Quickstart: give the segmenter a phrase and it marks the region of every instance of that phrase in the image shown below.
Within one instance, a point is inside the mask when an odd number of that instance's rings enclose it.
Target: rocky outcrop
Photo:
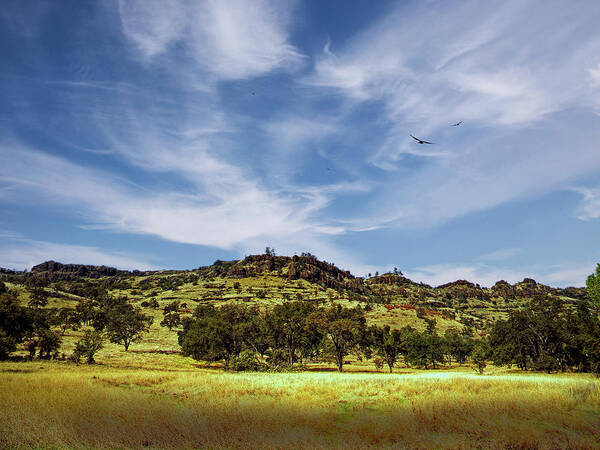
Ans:
[[[54,261],[46,261],[31,268],[31,274],[35,276],[45,278],[51,281],[62,280],[70,280],[79,277],[96,278],[121,275],[132,275],[134,272],[119,270],[113,267],[75,264],[65,264]],[[136,275],[143,273],[136,271]]]

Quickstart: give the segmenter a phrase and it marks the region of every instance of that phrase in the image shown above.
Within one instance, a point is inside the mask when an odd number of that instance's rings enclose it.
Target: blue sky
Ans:
[[[293,2],[289,1],[40,1],[32,3],[7,0],[0,11],[0,266],[23,269],[47,259],[130,268],[192,268],[263,251],[268,244],[284,255],[308,251],[360,276],[397,267],[414,279],[434,284],[464,278],[489,286],[499,278],[513,282],[528,276],[555,286],[581,285],[600,259],[600,32],[600,2],[506,1]],[[418,145],[409,133],[434,141],[435,145]]]

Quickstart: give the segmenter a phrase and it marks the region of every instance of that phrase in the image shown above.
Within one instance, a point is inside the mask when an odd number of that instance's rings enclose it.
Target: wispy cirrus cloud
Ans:
[[[338,49],[333,41],[316,61],[313,73],[304,81],[308,84],[335,91],[353,101],[344,108],[358,109],[376,102],[383,104],[383,120],[387,121],[387,134],[367,161],[377,167],[393,173],[403,168],[411,158],[421,161],[418,169],[401,178],[387,177],[390,181],[376,194],[366,215],[376,222],[395,221],[399,227],[435,226],[468,213],[488,209],[513,200],[528,198],[567,188],[570,181],[600,169],[598,118],[593,112],[599,92],[587,79],[595,74],[600,37],[595,32],[591,12],[599,7],[587,3],[565,14],[557,1],[540,11],[537,2],[506,2],[493,7],[472,1],[459,4],[437,3],[398,4],[384,17]],[[409,133],[435,141],[436,146],[416,146]],[[558,34],[537,33],[542,29],[561,29]],[[527,25],[531,15],[537,15],[535,28]],[[563,120],[566,114],[577,114],[579,120]],[[461,127],[448,126],[459,120],[465,120]]]
[[[257,181],[248,178],[237,168],[222,162],[215,163],[217,167],[211,172],[205,169],[205,177],[186,194],[178,191],[157,191],[147,187],[143,188],[132,184],[128,180],[96,170],[88,169],[63,159],[5,142],[0,148],[0,154],[7,162],[0,167],[0,182],[12,187],[11,199],[74,205],[84,212],[85,221],[98,227],[126,232],[159,236],[170,241],[227,248],[239,246],[246,241],[260,238],[264,243],[266,239],[281,240],[301,235],[318,237],[344,232],[343,228],[320,222],[312,215],[326,205],[327,190],[270,191],[261,187]],[[328,190],[353,189],[352,186],[341,186]],[[229,173],[225,176],[220,172],[226,168]]]
[[[175,1],[167,3],[153,0],[137,0],[133,1],[119,1],[119,10],[124,33],[131,40],[142,55],[148,58],[158,57],[177,45],[199,66],[221,78],[228,79],[238,79],[260,75],[276,69],[295,67],[302,61],[302,54],[289,42],[287,26],[290,22],[294,2],[275,2],[267,0],[252,1],[240,0],[225,2],[206,0],[197,2]]]

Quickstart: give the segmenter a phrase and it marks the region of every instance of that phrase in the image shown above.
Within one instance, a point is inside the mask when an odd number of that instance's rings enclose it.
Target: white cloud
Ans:
[[[467,264],[449,264],[431,265],[408,270],[403,274],[413,280],[436,286],[461,279],[480,284],[485,287],[490,287],[500,280],[504,280],[510,283],[515,283],[521,281],[526,277],[530,277],[541,283],[555,287],[572,286],[584,286],[587,276],[593,272],[595,265],[592,263],[567,266],[555,267],[533,273],[524,273],[509,269],[482,264],[475,265]]]
[[[197,2],[175,1],[134,0],[119,2],[119,11],[125,35],[132,40],[143,55],[148,58],[160,56],[176,44],[181,44],[197,64],[224,79],[236,79],[257,76],[279,68],[290,68],[298,64],[303,57],[288,41],[288,30],[293,4],[288,2],[234,0],[230,1],[206,0]]]
[[[596,264],[591,262],[590,263],[569,267],[557,268],[545,274],[540,276],[540,280],[551,285],[566,286],[585,286],[585,283],[588,276],[594,272]]]
[[[579,187],[580,188],[573,188],[574,191],[577,192],[583,196],[582,202],[577,212],[577,217],[582,220],[587,220],[600,218],[600,189],[596,189]]]
[[[15,145],[4,144],[0,148],[0,154],[6,162],[0,168],[0,181],[13,187],[12,200],[19,198],[23,201],[44,202],[77,206],[91,224],[104,228],[134,233],[155,235],[171,241],[228,248],[232,248],[252,239],[296,239],[303,235],[318,236],[343,233],[344,228],[319,222],[312,214],[327,204],[328,194],[344,189],[356,189],[354,186],[335,186],[319,190],[271,191],[261,188],[257,182],[248,178],[237,168],[217,160],[205,162],[204,168],[193,169],[202,178],[188,195],[173,191],[156,191],[139,188],[126,181],[99,171],[87,169],[58,157],[51,156]]]
[[[488,288],[497,282],[502,279],[511,283],[523,280],[523,274],[510,270],[506,270],[494,268],[487,266],[476,266],[461,264],[454,265],[450,264],[442,264],[419,267],[412,270],[408,270],[404,272],[405,276],[415,281],[422,282],[435,286],[461,279],[477,283]]]
[[[515,256],[521,252],[521,248],[502,248],[504,249],[500,249],[484,254],[478,258],[485,261],[501,261],[509,259]]]
[[[600,62],[596,67],[592,68],[589,69],[589,73],[592,85],[595,86],[600,86]]]
[[[301,116],[294,116],[268,122],[263,126],[270,138],[274,140],[276,148],[285,150],[294,151],[302,150],[304,146],[336,133],[337,129],[337,125],[331,119],[319,118],[308,118]]]
[[[53,260],[65,263],[97,265],[104,265],[121,269],[131,270],[135,269],[142,270],[155,270],[159,267],[147,262],[147,257],[116,252],[108,252],[96,247],[74,245],[40,241],[24,239],[11,239],[10,243],[6,241],[0,244],[0,267],[16,270],[28,270],[33,266],[48,260]]]

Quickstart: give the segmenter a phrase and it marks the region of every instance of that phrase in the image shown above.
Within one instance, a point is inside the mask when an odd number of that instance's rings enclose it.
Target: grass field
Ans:
[[[0,363],[0,447],[88,448],[195,447],[228,448],[363,448],[367,447],[472,448],[600,448],[600,381],[590,376],[514,374],[498,370],[482,376],[466,371],[418,371],[400,370],[398,374],[313,372],[293,373],[228,373],[217,370],[166,366],[162,369],[127,368],[107,365],[81,366],[60,362],[36,362]]]

